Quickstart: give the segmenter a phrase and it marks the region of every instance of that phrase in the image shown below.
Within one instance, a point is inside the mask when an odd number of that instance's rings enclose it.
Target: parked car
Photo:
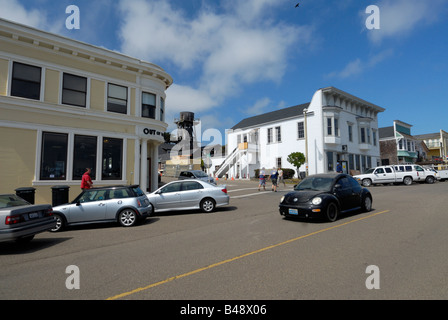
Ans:
[[[32,240],[36,234],[48,231],[56,226],[56,221],[53,215],[52,207],[50,204],[36,205],[31,204],[14,194],[0,194],[0,241],[8,241],[27,242]]]
[[[143,220],[152,214],[153,209],[144,192],[136,185],[130,185],[126,186],[115,186],[101,187],[84,190],[70,203],[54,207],[53,210],[58,224],[51,231],[55,232],[60,230],[67,226],[82,224],[112,222],[117,222],[124,227],[130,227],[135,225],[139,220]]]
[[[366,173],[354,176],[355,179],[359,181],[364,187],[368,187],[373,184],[381,184],[398,183],[402,183],[406,185],[410,185],[414,182],[422,182],[433,183],[436,179],[433,171],[425,171],[421,166],[417,165],[395,165],[393,166],[380,166],[366,171]]]
[[[325,218],[331,222],[336,221],[340,213],[356,210],[371,211],[373,199],[368,189],[364,188],[353,178],[349,175],[345,174],[330,173],[313,175],[306,178],[299,184],[294,187],[294,191],[288,193],[281,198],[279,206],[280,214],[286,217]]]
[[[189,170],[187,171],[182,171],[180,174],[178,178],[179,180],[192,179],[197,179],[199,180],[208,182],[212,184],[216,184],[214,179],[206,174],[206,173],[200,170]]]
[[[192,179],[171,182],[151,193],[147,194],[149,201],[153,207],[155,212],[161,212],[183,210],[199,209],[203,212],[208,213],[214,211],[216,207],[224,206],[229,204],[229,195],[228,197],[226,186],[217,186],[201,180]]]

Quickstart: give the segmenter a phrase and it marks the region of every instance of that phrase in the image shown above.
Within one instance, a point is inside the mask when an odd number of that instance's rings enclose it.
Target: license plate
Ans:
[[[34,219],[39,217],[39,214],[37,213],[30,213],[29,216],[30,219]]]
[[[289,212],[289,214],[294,215],[298,215],[298,210],[296,209],[291,209],[290,207]]]

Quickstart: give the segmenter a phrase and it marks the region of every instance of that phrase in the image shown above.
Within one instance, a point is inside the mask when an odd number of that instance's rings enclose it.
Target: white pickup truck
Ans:
[[[425,170],[419,165],[410,165],[404,165],[382,166],[370,169],[364,174],[354,176],[354,178],[360,182],[363,186],[367,187],[373,184],[403,183],[406,185],[410,185],[414,182],[422,182],[433,183],[437,180],[433,172]]]

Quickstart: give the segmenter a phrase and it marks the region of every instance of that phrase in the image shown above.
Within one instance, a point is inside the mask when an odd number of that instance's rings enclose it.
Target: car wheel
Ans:
[[[337,204],[333,202],[330,202],[327,207],[326,210],[326,218],[331,222],[332,222],[336,221],[338,217],[339,211]]]
[[[362,206],[362,210],[365,212],[368,212],[372,210],[372,198],[370,196],[366,195],[363,200]]]
[[[56,219],[56,225],[53,229],[49,230],[52,232],[56,232],[61,231],[64,227],[65,223],[61,215],[57,214],[54,214],[54,218]]]
[[[435,180],[434,177],[430,176],[429,175],[426,179],[426,183],[431,184],[433,184]]]
[[[207,199],[203,199],[200,204],[201,211],[205,213],[209,213],[213,211],[215,209],[215,205],[216,205],[214,200],[210,198],[205,198]]]
[[[129,227],[133,226],[137,223],[138,217],[137,213],[134,210],[130,209],[125,209],[121,211],[118,216],[118,221],[122,227]]]
[[[413,181],[411,177],[408,176],[403,179],[403,183],[406,185],[411,185]]]
[[[372,183],[371,179],[363,179],[362,181],[362,185],[365,187],[370,187]]]

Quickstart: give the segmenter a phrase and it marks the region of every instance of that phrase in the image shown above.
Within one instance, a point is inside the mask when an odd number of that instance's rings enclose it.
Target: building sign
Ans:
[[[140,126],[138,127],[137,128],[137,135],[142,138],[154,138],[157,140],[163,140],[164,132],[165,131],[160,131],[156,129],[150,127],[146,127]]]

